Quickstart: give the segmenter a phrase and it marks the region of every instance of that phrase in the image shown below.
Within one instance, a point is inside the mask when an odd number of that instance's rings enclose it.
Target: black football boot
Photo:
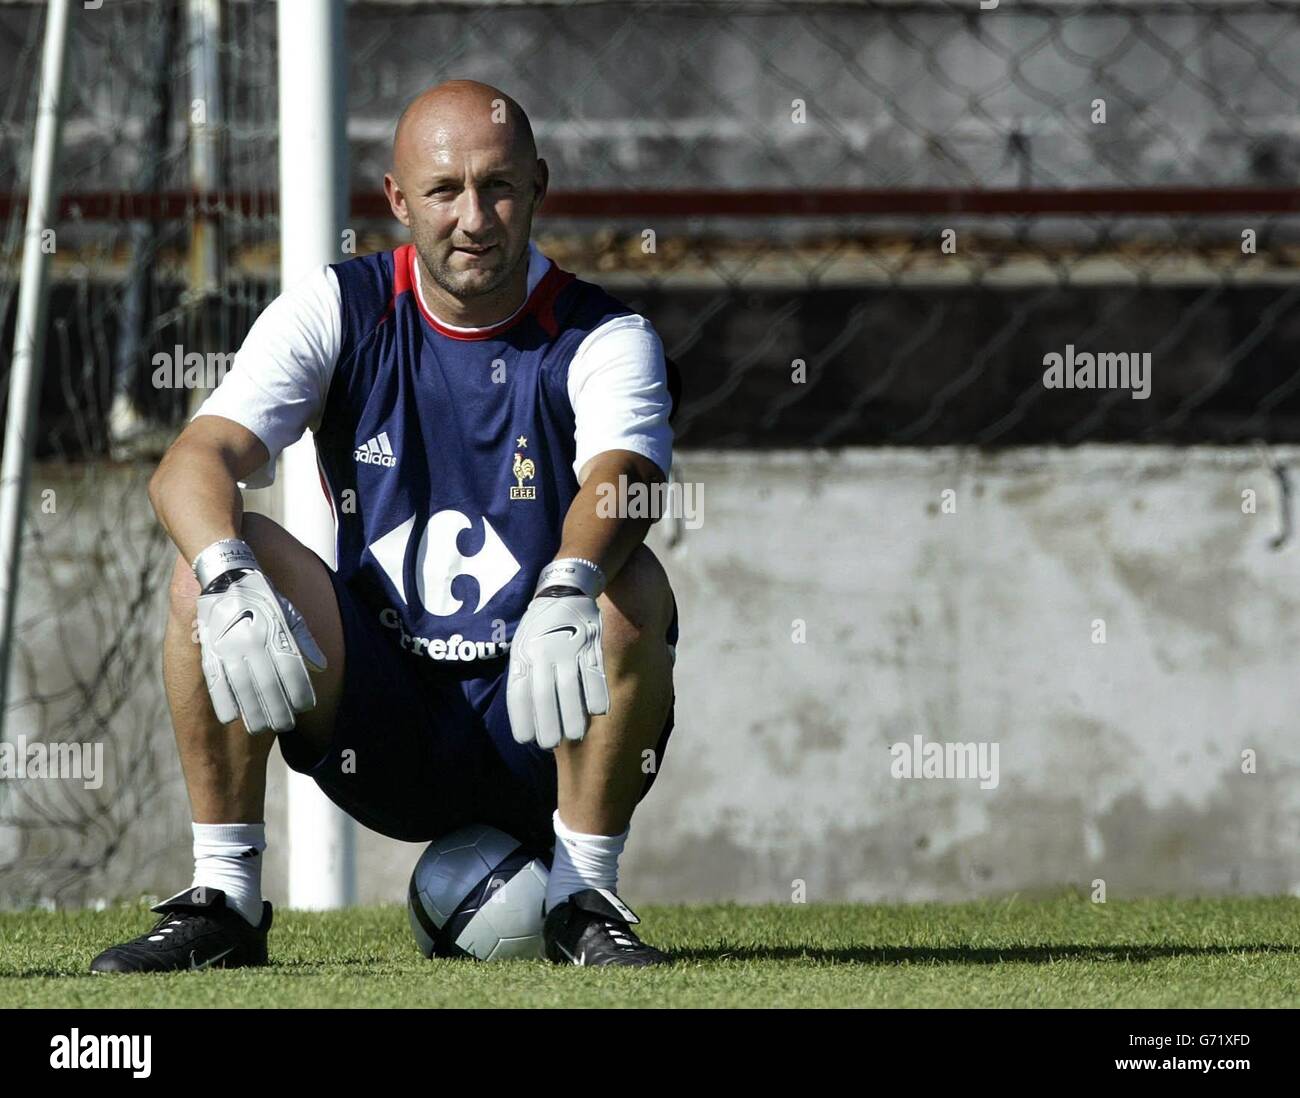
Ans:
[[[92,973],[154,972],[210,968],[215,967],[228,968],[265,965],[267,961],[267,936],[272,920],[272,905],[264,900],[261,924],[254,928],[236,911],[227,906],[224,891],[215,888],[195,887],[182,892],[150,909],[161,914],[159,921],[148,933],[104,951],[93,960],[90,969]]]
[[[610,889],[593,889],[578,891],[547,914],[543,933],[546,957],[557,963],[584,966],[614,965],[643,966],[670,963],[671,958],[661,951],[643,943],[630,928],[640,920]]]

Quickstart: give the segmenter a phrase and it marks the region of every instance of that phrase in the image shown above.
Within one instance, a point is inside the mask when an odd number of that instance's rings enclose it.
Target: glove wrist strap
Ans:
[[[541,572],[534,592],[535,596],[548,587],[562,586],[575,588],[593,599],[597,598],[606,587],[606,578],[600,567],[593,562],[582,558],[562,558],[549,563]]]
[[[260,569],[251,547],[241,539],[231,538],[220,540],[208,546],[197,555],[193,563],[193,571],[201,590],[205,590],[216,580],[227,573],[237,569]]]

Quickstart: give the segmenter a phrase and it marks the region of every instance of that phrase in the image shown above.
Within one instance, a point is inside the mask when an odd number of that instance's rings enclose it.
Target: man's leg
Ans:
[[[554,961],[582,965],[653,965],[671,958],[641,941],[630,928],[638,919],[616,896],[618,861],[628,834],[630,819],[649,776],[661,762],[655,755],[672,703],[672,659],[666,640],[675,605],[666,575],[650,549],[640,545],[600,598],[604,661],[610,696],[609,713],[591,718],[586,736],[581,742],[562,742],[556,749],[558,808],[554,818],[555,854],[547,890],[545,939],[547,956]]]
[[[664,639],[673,614],[673,594],[662,565],[647,546],[638,546],[598,600],[602,622],[604,665],[610,693],[610,712],[591,718],[586,737],[579,742],[564,741],[555,749],[559,813],[564,823],[575,832],[611,836],[626,831],[647,777],[648,765],[657,768],[659,760],[653,757],[672,699],[672,658]]]
[[[198,585],[186,561],[178,558],[173,572],[163,650],[164,681],[194,821],[195,872],[191,887],[155,908],[163,917],[151,932],[100,953],[90,965],[93,972],[140,972],[196,967],[264,964],[269,923],[261,897],[265,772],[274,734],[248,735],[241,718],[224,725],[216,718],[202,671],[197,629]],[[327,670],[311,675],[318,704],[310,711],[296,715],[296,728],[283,735],[302,738],[323,753],[329,744],[343,679],[343,638],[338,608],[329,576],[319,559],[274,522],[258,514],[245,514],[241,532],[273,586],[297,607],[327,658]]]
[[[206,825],[263,821],[266,762],[275,738],[272,732],[249,736],[241,719],[224,725],[216,718],[204,678],[197,636],[197,598],[200,590],[188,563],[178,556],[171,583],[168,620],[163,647],[164,682],[194,821]],[[279,525],[258,513],[244,515],[242,534],[275,589],[289,599],[300,612],[328,661],[325,671],[310,674],[318,703],[312,710],[296,715],[296,728],[286,736],[303,737],[322,752],[328,747],[343,680],[343,636],[336,598],[326,570],[318,558]]]

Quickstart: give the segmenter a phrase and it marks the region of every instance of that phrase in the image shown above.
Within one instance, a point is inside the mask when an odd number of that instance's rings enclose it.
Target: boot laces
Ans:
[[[197,913],[177,912],[169,912],[164,914],[150,931],[136,940],[151,943],[165,942],[168,937],[178,933],[177,928],[184,928],[188,919],[194,918]]]
[[[603,920],[603,926],[612,939],[617,948],[625,952],[635,950],[641,944],[634,934],[627,925],[613,920]]]

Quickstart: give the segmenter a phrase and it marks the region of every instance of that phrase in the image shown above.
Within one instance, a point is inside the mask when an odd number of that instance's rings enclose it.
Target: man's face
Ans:
[[[476,140],[439,128],[422,141],[399,170],[413,242],[425,268],[444,292],[461,300],[489,294],[503,286],[517,269],[527,249],[540,173],[545,173],[540,163],[513,154],[502,125],[494,127],[498,132],[487,140]]]

